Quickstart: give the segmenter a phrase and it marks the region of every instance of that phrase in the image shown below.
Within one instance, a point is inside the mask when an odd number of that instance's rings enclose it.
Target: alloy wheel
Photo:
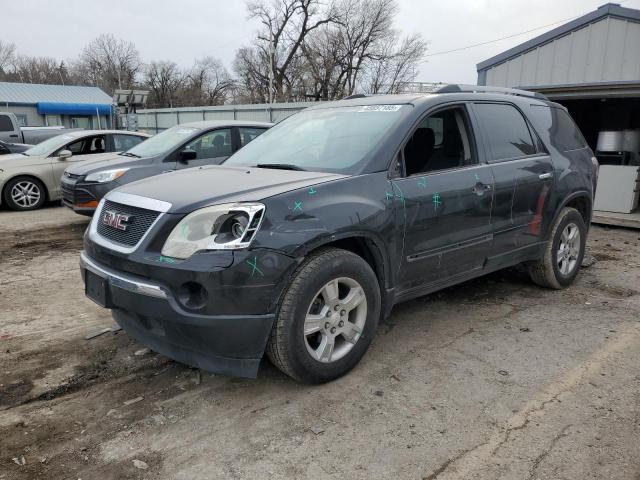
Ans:
[[[361,337],[367,319],[367,305],[365,293],[361,285],[353,279],[346,277],[340,277],[327,282],[315,295],[307,311],[304,324],[304,334],[306,347],[309,354],[316,360],[323,363],[329,363],[337,361],[349,353]]]
[[[22,180],[12,187],[10,195],[14,203],[20,207],[25,208],[29,208],[37,205],[41,197],[41,191],[39,186],[34,182],[27,180]]]
[[[556,258],[558,269],[562,275],[566,276],[573,272],[577,265],[578,258],[580,254],[581,244],[581,239],[579,227],[574,223],[569,223],[562,232]]]

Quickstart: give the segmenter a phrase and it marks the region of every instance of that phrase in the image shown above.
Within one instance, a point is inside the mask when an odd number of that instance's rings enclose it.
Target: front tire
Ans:
[[[303,262],[294,274],[282,297],[267,348],[267,354],[273,364],[290,377],[305,383],[324,383],[344,375],[359,362],[373,339],[381,312],[381,295],[377,277],[369,265],[360,256],[345,250],[329,248],[312,255]]]
[[[549,240],[544,252],[543,258],[529,266],[529,272],[534,283],[547,288],[562,289],[570,285],[576,278],[584,255],[587,235],[587,229],[582,215],[574,208],[565,207],[560,213],[553,226]]]
[[[4,200],[10,209],[18,211],[25,211],[38,209],[43,205],[46,199],[46,191],[42,182],[37,179],[32,177],[21,176],[10,180],[6,185],[4,189]]]

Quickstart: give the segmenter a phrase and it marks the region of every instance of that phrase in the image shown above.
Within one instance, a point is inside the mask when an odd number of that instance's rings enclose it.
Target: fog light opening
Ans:
[[[200,284],[196,282],[185,282],[180,288],[178,292],[178,299],[181,304],[188,309],[192,310],[196,310],[204,308],[207,302],[208,294],[207,290]]]

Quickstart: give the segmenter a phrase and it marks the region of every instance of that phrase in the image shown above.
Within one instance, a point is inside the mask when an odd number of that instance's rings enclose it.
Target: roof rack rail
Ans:
[[[434,93],[473,93],[477,92],[488,93],[495,93],[528,97],[544,100],[549,100],[546,96],[541,93],[512,88],[488,86],[469,85],[461,84],[447,84],[435,90]]]

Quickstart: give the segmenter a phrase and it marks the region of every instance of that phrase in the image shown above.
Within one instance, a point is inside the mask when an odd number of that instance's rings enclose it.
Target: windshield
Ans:
[[[195,132],[200,131],[196,128],[188,127],[177,125],[166,130],[148,139],[125,152],[140,157],[152,157],[170,151],[190,138]]]
[[[392,125],[411,107],[407,105],[365,105],[367,106],[333,107],[322,109],[304,110],[290,117],[265,132],[224,162],[225,165],[262,166],[275,165],[292,169],[348,174],[356,171],[360,164],[379,142]]]
[[[71,135],[67,134],[62,134],[48,139],[42,142],[23,152],[25,155],[32,156],[46,156],[67,144],[69,142],[77,138]]]

